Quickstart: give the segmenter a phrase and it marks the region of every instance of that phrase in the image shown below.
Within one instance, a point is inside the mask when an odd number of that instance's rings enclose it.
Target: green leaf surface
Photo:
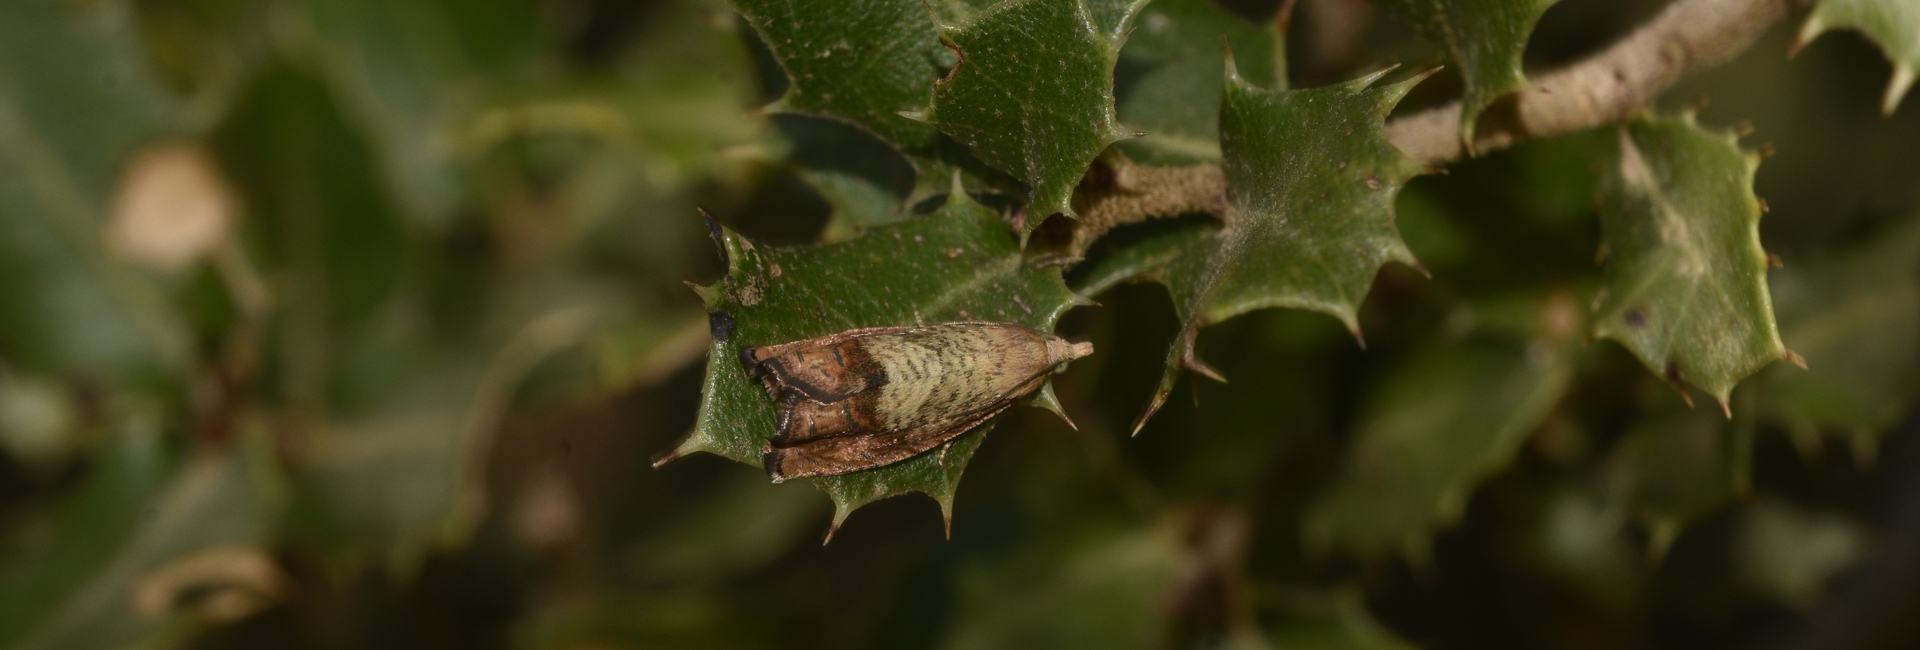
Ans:
[[[184,616],[197,599],[227,587],[255,591],[254,596],[270,599],[279,596],[273,585],[246,583],[244,574],[177,572],[172,581],[153,577],[185,559],[205,552],[239,548],[264,555],[284,499],[284,487],[262,432],[255,429],[237,448],[192,458],[174,469],[153,412],[130,415],[116,445],[77,493],[53,513],[47,535],[36,536],[12,553],[0,570],[0,642],[12,647],[45,649],[127,647],[173,637],[190,628],[194,617]]]
[[[972,15],[966,23],[940,25],[940,39],[959,52],[960,63],[934,87],[931,103],[920,117],[971,149],[980,159],[1029,185],[1023,238],[1053,214],[1075,215],[1070,203],[1073,190],[1098,154],[1128,134],[1114,122],[1113,72],[1128,27],[1143,0],[1094,2],[1065,2],[1058,0],[1008,0]]]
[[[777,405],[759,382],[748,377],[738,361],[741,347],[786,343],[863,327],[904,326],[971,320],[1013,323],[1048,332],[1066,309],[1084,301],[1066,288],[1057,268],[1026,260],[1004,217],[956,191],[939,211],[909,221],[876,228],[850,241],[787,249],[759,245],[728,229],[716,233],[729,269],[725,279],[698,289],[720,332],[709,349],[702,401],[694,430],[672,456],[703,451],[759,466],[765,441],[774,434]],[[836,524],[862,504],[895,495],[921,491],[935,498],[950,516],[952,496],[967,461],[991,424],[962,435],[943,447],[895,465],[813,480],[836,502]]]
[[[1138,66],[1144,71],[1119,103],[1119,119],[1130,130],[1142,130],[1148,135],[1119,142],[1118,146],[1133,159],[1150,164],[1169,165],[1219,161],[1219,89],[1226,85],[1225,48],[1232,48],[1241,75],[1253,85],[1274,90],[1287,89],[1284,43],[1277,24],[1255,24],[1227,12],[1212,0],[1158,0],[1142,9],[1134,31],[1121,52],[1122,64]]]
[[[1807,360],[1808,368],[1776,367],[1763,374],[1764,415],[1786,426],[1804,448],[1815,447],[1823,430],[1849,435],[1863,450],[1872,449],[1880,434],[1897,423],[1920,388],[1920,215],[1914,215],[1861,245],[1774,271],[1771,285],[1781,325],[1781,337]]]
[[[179,127],[180,108],[144,65],[126,4],[117,2],[75,4],[56,0],[25,0],[0,4],[0,357],[31,371],[53,375],[75,372],[110,375],[122,379],[160,380],[185,364],[189,346],[185,325],[152,281],[112,257],[103,245],[102,226],[119,176],[137,148]]]
[[[1529,85],[1522,68],[1522,57],[1535,23],[1556,0],[1386,0],[1384,4],[1390,12],[1419,31],[1422,35],[1443,47],[1449,60],[1458,66],[1465,83],[1460,125],[1462,142],[1471,144],[1476,121],[1484,109],[1501,97],[1525,89]]]
[[[930,147],[937,133],[931,125],[899,115],[904,111],[919,111],[927,105],[929,92],[944,70],[954,64],[955,55],[941,45],[928,4],[919,0],[733,0],[733,5],[754,27],[790,78],[789,91],[769,108],[835,118],[861,126],[904,151]]]
[[[1725,406],[1734,384],[1771,362],[1789,355],[1779,336],[1766,283],[1767,254],[1760,245],[1758,227],[1762,209],[1751,188],[1760,156],[1739,149],[1734,135],[1706,132],[1688,116],[1677,118],[1637,118],[1619,130],[1617,155],[1602,175],[1600,203],[1605,264],[1603,285],[1595,305],[1594,336],[1619,341],[1653,370],[1677,386],[1683,381],[1705,390]]]
[[[1164,402],[1182,366],[1212,373],[1194,357],[1193,342],[1201,326],[1257,309],[1276,307],[1300,308],[1334,315],[1358,336],[1357,312],[1379,268],[1389,261],[1418,265],[1394,226],[1393,200],[1405,182],[1423,169],[1388,142],[1382,127],[1386,115],[1420,77],[1369,89],[1383,73],[1327,87],[1287,91],[1264,91],[1232,75],[1228,83],[1220,121],[1228,191],[1226,226],[1210,236],[1177,230],[1148,239],[1140,251],[1124,251],[1086,271],[1089,286],[1104,287],[1130,276],[1156,280],[1168,286],[1184,327],[1169,353],[1167,368],[1149,407],[1136,424],[1136,431]]]
[[[1879,46],[1893,64],[1893,73],[1883,100],[1882,111],[1888,115],[1892,115],[1920,72],[1920,0],[1822,0],[1813,10],[1797,36],[1795,50],[1827,31],[1838,29],[1855,29]]]
[[[1459,520],[1477,483],[1506,466],[1565,391],[1571,374],[1569,364],[1559,354],[1509,345],[1469,344],[1438,349],[1415,358],[1384,380],[1365,408],[1343,473],[1305,515],[1305,533],[1310,544],[1338,548],[1365,558],[1403,551],[1421,557],[1429,532]]]

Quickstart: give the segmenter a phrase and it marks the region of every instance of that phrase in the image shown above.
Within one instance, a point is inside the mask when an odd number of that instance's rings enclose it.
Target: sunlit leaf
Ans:
[[[1759,241],[1760,204],[1752,191],[1753,176],[1761,158],[1738,147],[1733,135],[1706,132],[1688,116],[1677,118],[1637,118],[1619,130],[1617,156],[1608,164],[1602,180],[1600,201],[1606,277],[1595,306],[1594,337],[1617,339],[1654,371],[1678,386],[1682,381],[1698,386],[1725,405],[1735,383],[1775,360],[1789,356],[1778,335],[1766,282],[1767,256]]]
[[[1417,264],[1393,223],[1393,200],[1405,181],[1423,170],[1386,140],[1382,126],[1385,116],[1418,78],[1371,89],[1379,74],[1332,86],[1292,91],[1265,91],[1232,76],[1220,117],[1228,192],[1227,225],[1213,234],[1175,231],[1141,244],[1150,250],[1124,251],[1087,272],[1101,287],[1124,277],[1145,277],[1168,285],[1184,327],[1168,354],[1168,365],[1151,404],[1136,424],[1136,431],[1163,403],[1183,366],[1210,373],[1194,356],[1193,342],[1201,326],[1256,309],[1285,306],[1332,314],[1358,336],[1357,313],[1378,269],[1389,261]]]
[[[1114,122],[1113,70],[1133,16],[1144,0],[1077,2],[1050,0],[1008,0],[972,15],[966,23],[941,25],[940,38],[960,54],[957,66],[933,88],[932,101],[921,117],[974,151],[983,160],[1029,185],[1023,236],[1053,214],[1074,215],[1070,202],[1073,190],[1095,157],[1110,144],[1129,135]]]

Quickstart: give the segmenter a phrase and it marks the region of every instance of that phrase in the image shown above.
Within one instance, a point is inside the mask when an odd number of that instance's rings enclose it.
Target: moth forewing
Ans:
[[[772,396],[782,402],[778,431],[768,443],[763,460],[772,479],[840,474],[897,462],[931,449],[985,422],[1017,399],[1037,389],[1057,367],[1093,352],[1090,343],[1070,344],[1054,336],[1015,325],[964,321],[930,326],[856,329],[820,338],[742,350],[742,359],[749,372],[761,376]]]

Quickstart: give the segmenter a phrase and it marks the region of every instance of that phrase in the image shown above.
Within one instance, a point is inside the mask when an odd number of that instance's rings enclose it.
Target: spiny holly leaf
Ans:
[[[1214,0],[1158,0],[1142,10],[1134,32],[1121,53],[1122,60],[1147,69],[1119,105],[1119,117],[1126,126],[1147,132],[1146,136],[1121,142],[1119,146],[1137,161],[1161,164],[1190,164],[1219,161],[1219,89],[1225,84],[1223,36],[1241,64],[1241,73],[1255,85],[1276,90],[1287,89],[1284,45],[1277,23],[1255,24],[1222,10]]]
[[[1461,138],[1470,148],[1475,122],[1483,110],[1499,98],[1526,88],[1528,83],[1521,67],[1523,53],[1534,25],[1554,0],[1387,0],[1387,9],[1446,50],[1449,59],[1459,66],[1466,85],[1462,103]]]
[[[1389,261],[1418,265],[1393,225],[1393,199],[1403,184],[1423,169],[1385,139],[1383,118],[1420,77],[1369,89],[1385,72],[1323,88],[1288,91],[1263,91],[1231,73],[1221,113],[1221,130],[1228,195],[1226,226],[1211,236],[1177,232],[1152,240],[1146,253],[1125,252],[1087,272],[1100,285],[1130,274],[1166,283],[1185,326],[1169,353],[1168,367],[1148,408],[1135,425],[1135,433],[1165,401],[1183,365],[1205,374],[1218,376],[1194,357],[1193,342],[1200,326],[1264,307],[1296,307],[1334,315],[1358,336],[1357,311],[1378,269]]]
[[[1855,29],[1878,44],[1893,64],[1893,74],[1883,100],[1883,113],[1891,115],[1920,72],[1920,0],[1824,0],[1813,11],[1797,36],[1793,49],[1797,50],[1823,33],[1835,29]]]
[[[763,444],[774,434],[777,406],[760,383],[748,377],[738,361],[740,348],[791,342],[863,327],[904,326],[966,320],[1005,322],[1049,332],[1065,309],[1085,301],[1067,289],[1056,267],[1025,260],[1003,216],[956,190],[938,212],[909,221],[880,227],[846,242],[786,249],[761,246],[727,229],[714,232],[728,265],[728,275],[716,284],[697,288],[711,316],[714,338],[709,353],[701,407],[694,431],[667,459],[702,450],[755,466],[761,463]],[[894,465],[814,480],[836,503],[835,525],[864,503],[899,494],[922,492],[935,498],[950,518],[953,494],[966,463],[989,427],[984,425],[931,452]],[[1038,393],[1034,403],[1052,406],[1050,386]]]
[[[1761,208],[1751,189],[1760,156],[1740,150],[1734,135],[1705,132],[1688,116],[1677,118],[1637,118],[1620,128],[1618,156],[1603,176],[1600,194],[1606,276],[1595,306],[1594,337],[1619,340],[1650,368],[1678,386],[1682,380],[1701,388],[1720,401],[1724,410],[1734,384],[1776,359],[1795,359],[1780,341],[1766,284],[1767,254],[1761,247],[1758,232]]]
[[[1775,368],[1764,375],[1765,414],[1784,425],[1804,449],[1814,449],[1823,429],[1846,434],[1855,442],[1855,452],[1869,454],[1877,448],[1878,436],[1902,418],[1920,386],[1920,215],[1915,215],[1853,250],[1774,271],[1773,294],[1781,325],[1781,337],[1808,359],[1809,369]]]
[[[1520,346],[1477,344],[1435,350],[1416,359],[1386,379],[1365,411],[1344,474],[1305,517],[1308,542],[1321,547],[1335,546],[1361,556],[1377,556],[1402,551],[1421,557],[1428,532],[1458,520],[1474,487],[1487,475],[1508,463],[1528,435],[1540,424],[1567,386],[1570,370],[1562,354],[1532,353]]]
[[[954,66],[955,56],[941,45],[927,5],[921,0],[733,0],[733,5],[759,33],[790,78],[788,93],[768,108],[832,117],[862,126],[902,150],[928,146],[937,134],[931,126],[899,115],[903,111],[919,110],[926,105],[928,93],[944,68]]]
[[[973,150],[981,160],[1014,176],[1029,186],[1022,238],[1052,214],[1074,215],[1069,198],[1094,158],[1110,144],[1128,136],[1114,121],[1113,71],[1132,16],[1145,0],[1116,1],[1008,0],[973,15],[970,23],[940,25],[941,39],[960,54],[959,64],[934,87],[931,104],[920,117]]]

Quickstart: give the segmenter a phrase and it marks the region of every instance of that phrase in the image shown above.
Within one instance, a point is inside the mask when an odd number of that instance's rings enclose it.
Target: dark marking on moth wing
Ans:
[[[734,318],[725,308],[708,313],[712,340],[724,342],[730,338],[734,330]]]

